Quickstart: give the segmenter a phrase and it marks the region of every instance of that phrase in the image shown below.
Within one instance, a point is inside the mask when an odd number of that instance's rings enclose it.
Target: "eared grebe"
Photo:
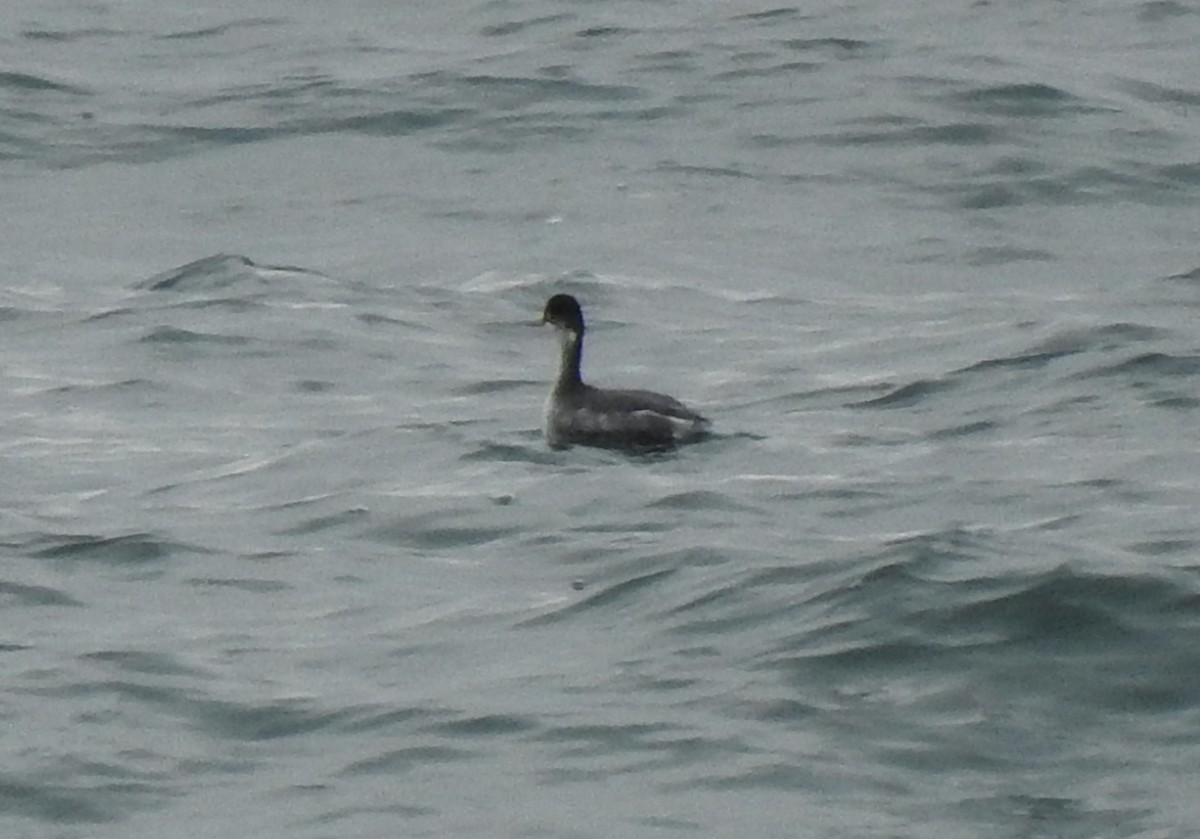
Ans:
[[[545,433],[550,447],[563,448],[575,444],[644,450],[664,449],[702,438],[706,434],[709,423],[705,418],[670,396],[641,390],[611,390],[592,387],[582,382],[580,368],[585,327],[580,305],[573,296],[557,293],[546,302],[542,320],[554,326],[560,339],[561,357],[559,373],[545,407]]]

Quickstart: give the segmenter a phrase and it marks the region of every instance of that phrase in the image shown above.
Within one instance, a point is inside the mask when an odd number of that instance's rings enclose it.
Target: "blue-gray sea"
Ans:
[[[833,0],[789,5],[786,0],[467,0],[341,3],[21,0],[0,4],[0,830],[3,839],[269,839],[725,837],[1193,838],[1200,833],[1200,8],[1190,0]],[[558,356],[553,335],[531,326],[554,292],[579,296],[590,320],[585,376],[595,384],[666,390],[710,416],[711,440],[657,456],[546,447],[539,422]]]

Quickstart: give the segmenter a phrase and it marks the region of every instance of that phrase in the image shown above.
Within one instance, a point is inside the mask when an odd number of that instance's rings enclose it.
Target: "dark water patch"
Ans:
[[[307,519],[293,526],[281,529],[279,533],[285,535],[309,535],[331,529],[339,528],[362,521],[367,515],[366,511],[361,508],[352,508],[336,513],[318,516]]]
[[[820,639],[820,633],[815,633],[811,644],[797,656],[770,662],[770,667],[791,670],[793,678],[803,681],[824,674],[856,680],[869,674],[925,671],[947,658],[942,650],[914,638],[880,640],[870,637],[852,637],[844,627],[836,627],[837,631],[828,638]]]
[[[1189,187],[1200,185],[1200,163],[1188,163],[1184,164],[1174,164],[1158,167],[1152,171],[1154,176],[1166,186],[1179,187]]]
[[[1165,377],[1189,377],[1200,374],[1200,355],[1176,355],[1159,352],[1152,352],[1139,355],[1114,364],[1101,366],[1076,374],[1076,378],[1115,377],[1129,377],[1141,382],[1152,382]]]
[[[665,611],[662,617],[673,622],[670,631],[675,634],[690,635],[711,635],[722,636],[774,618],[777,611],[766,607],[746,595],[756,587],[761,587],[757,575],[747,581],[739,580],[714,587],[688,600]],[[772,585],[782,585],[787,584],[777,582]]]
[[[388,544],[426,551],[442,551],[483,545],[516,533],[521,529],[515,526],[493,526],[473,527],[462,524],[447,525],[442,523],[446,520],[460,521],[471,516],[474,510],[459,509],[424,513],[408,516],[397,517],[390,523],[371,531],[370,537]]]
[[[626,28],[618,26],[604,25],[582,29],[575,33],[577,37],[586,39],[615,37],[633,34],[636,30]]]
[[[237,590],[255,594],[273,593],[292,590],[294,586],[277,580],[242,578],[191,578],[185,581],[187,585],[202,588],[220,588]]]
[[[884,433],[868,434],[853,432],[846,432],[834,436],[831,441],[838,446],[848,448],[863,448],[898,447],[905,446],[912,442],[913,436],[909,433],[882,434]],[[869,498],[871,494],[855,489],[846,494],[835,494],[841,490],[818,490],[810,493],[808,497],[846,498],[844,499]]]
[[[743,587],[739,584],[729,584],[706,592],[668,611],[668,615],[685,615],[690,612],[698,610],[706,610],[714,606],[732,605],[741,603]]]
[[[928,146],[933,145],[983,145],[1008,142],[1007,128],[983,123],[970,123],[960,122],[940,125],[917,125],[876,131],[854,130],[818,135],[813,139],[818,143],[831,146],[910,145]]]
[[[792,18],[800,16],[800,10],[795,7],[779,7],[748,13],[735,15],[730,19],[737,20],[746,20],[767,23],[773,23],[784,18]]]
[[[891,497],[891,492],[887,490],[853,486],[826,487],[781,493],[781,497],[793,500],[803,500],[810,499],[840,502],[883,502]],[[873,446],[883,445],[883,442],[859,435],[849,435],[838,440],[839,444],[851,447],[856,445]],[[857,511],[847,509],[844,515],[857,515]]]
[[[193,758],[179,760],[177,764],[181,774],[190,775],[250,775],[260,770],[261,766],[257,761],[230,757]]]
[[[248,83],[221,88],[212,93],[191,97],[186,104],[191,109],[199,110],[234,104],[256,104],[267,103],[278,109],[278,102],[302,105],[322,96],[330,98],[358,93],[339,86],[338,80],[326,74],[311,72],[285,76],[277,81]],[[278,123],[292,128],[319,131],[323,120],[330,118],[324,115],[316,118]],[[158,126],[150,125],[144,127],[149,131],[157,131]]]
[[[485,37],[502,37],[523,32],[530,29],[535,29],[550,24],[555,24],[572,18],[574,16],[564,13],[543,15],[520,20],[508,21],[503,23],[486,26],[480,29],[480,34]]]
[[[166,126],[144,126],[156,136],[155,144],[163,155],[172,157],[212,147],[225,149],[230,146],[254,143],[280,138],[296,132],[287,126],[200,126],[196,125]]]
[[[1125,651],[1121,655],[1108,657],[1097,656],[1098,661],[1088,661],[1076,669],[1081,671],[1078,700],[1083,704],[1120,714],[1167,714],[1193,710],[1200,707],[1200,657],[1194,650],[1194,637],[1190,648],[1171,643],[1161,647],[1149,644]],[[1087,677],[1099,671],[1098,684],[1089,685]]]
[[[753,509],[736,502],[726,494],[707,490],[695,490],[670,494],[654,501],[646,506],[650,509],[665,509],[674,510],[746,512]]]
[[[286,24],[285,19],[275,18],[245,18],[207,27],[173,32],[158,36],[159,40],[193,40],[220,37],[238,30],[280,26]]]
[[[766,568],[754,572],[745,580],[745,586],[749,588],[766,588],[773,589],[780,586],[809,584],[826,569],[821,564],[813,565],[807,564],[801,565],[785,565]],[[831,561],[829,567],[840,567],[840,561]]]
[[[1027,352],[1010,355],[999,355],[993,358],[975,362],[971,366],[961,367],[952,372],[952,376],[970,376],[974,373],[984,373],[1000,371],[1014,371],[1039,370],[1054,361],[1076,353],[1084,352],[1085,346],[1067,346],[1063,344],[1061,348],[1040,350],[1032,349]]]
[[[634,819],[634,823],[642,825],[656,831],[667,830],[679,833],[686,832],[696,834],[706,831],[707,825],[695,820],[661,816],[649,816]]]
[[[949,642],[956,639],[979,644],[985,637],[988,643],[1014,643],[1046,648],[1065,644],[1088,645],[1121,642],[1131,637],[1131,632],[1105,602],[1116,592],[1111,589],[1106,591],[1102,580],[1075,577],[1068,572],[1050,574],[1022,585],[1007,581],[995,584],[980,582],[966,587],[987,589],[996,584],[997,590],[989,597],[982,591],[960,592],[951,606],[930,608],[920,618]]]
[[[875,383],[840,385],[819,388],[763,398],[739,404],[738,407],[749,407],[798,401],[807,403],[814,401],[836,405],[844,404],[847,397],[862,397],[867,401],[890,394],[896,389],[895,385],[884,382]],[[791,413],[812,410],[807,404],[802,408],[784,412]]]
[[[644,750],[656,748],[656,737],[673,734],[679,730],[678,726],[668,723],[633,723],[617,725],[567,725],[551,728],[536,737],[538,741],[570,747],[560,752],[565,755],[578,757],[603,756],[621,752]]]
[[[1032,182],[1035,186],[1049,187],[1043,192],[1060,203],[1082,204],[1113,198],[1119,198],[1139,201],[1150,204],[1171,204],[1188,195],[1177,188],[1182,185],[1173,175],[1175,167],[1137,167],[1131,172],[1120,171],[1112,167],[1086,166],[1073,169],[1060,178],[1039,179]]]
[[[464,462],[532,463],[546,465],[559,464],[562,458],[555,452],[547,448],[541,438],[540,432],[534,432],[537,442],[526,445],[505,444],[485,441],[472,450],[461,455],[459,459]]]
[[[564,115],[522,114],[501,116],[482,121],[471,130],[465,131],[449,139],[438,141],[435,145],[448,151],[490,154],[503,154],[519,149],[527,149],[532,143],[537,145],[579,141],[591,138],[594,133],[593,129],[572,123],[573,117]]]
[[[1121,655],[1143,656],[1154,647],[1167,657],[1173,657],[1172,646],[1192,647],[1200,638],[1200,593],[1173,580],[1145,575],[1106,575],[1073,571],[1065,566],[1035,577],[968,581],[953,586],[943,601],[917,614],[918,623],[934,631],[937,638],[972,637],[981,632],[1014,648],[1088,655],[1108,649],[1115,663]],[[1188,679],[1200,687],[1200,671],[1189,671]],[[1180,671],[1171,671],[1170,678],[1181,676]],[[1200,649],[1193,654],[1200,664]]]
[[[1200,542],[1192,538],[1181,538],[1140,541],[1127,546],[1127,550],[1146,556],[1167,556],[1180,555],[1190,559],[1200,554]]]
[[[948,440],[971,436],[996,430],[1002,426],[999,422],[990,420],[972,422],[946,427],[932,431],[926,437],[931,440]]]
[[[28,29],[21,32],[21,37],[28,40],[58,43],[67,43],[94,38],[114,38],[127,36],[129,32],[102,28],[83,28],[70,30]]]
[[[38,585],[31,585],[0,581],[0,601],[9,608],[18,607],[66,606],[75,607],[85,604],[57,589]]]
[[[912,140],[923,145],[982,145],[1006,142],[1008,138],[1006,131],[999,127],[983,123],[971,122],[961,122],[942,125],[917,127],[909,131]]]
[[[802,52],[814,51],[829,54],[839,58],[851,58],[860,57],[874,49],[877,45],[870,42],[851,38],[829,37],[822,38],[803,38],[787,39],[780,42],[783,47],[790,50]]]
[[[62,93],[77,96],[90,96],[91,92],[83,88],[58,82],[39,76],[10,71],[0,71],[0,89],[18,92],[45,92]]]
[[[779,76],[789,76],[814,72],[822,68],[822,63],[811,61],[788,61],[786,62],[774,62],[763,65],[743,67],[714,74],[712,78],[717,81],[747,79],[761,79]],[[762,148],[771,148],[796,144],[802,141],[795,138],[760,134],[750,136],[751,143]]]
[[[1200,266],[1190,271],[1174,274],[1165,277],[1166,280],[1192,282],[1200,282]]]
[[[1140,100],[1153,103],[1190,107],[1200,105],[1200,93],[1192,88],[1170,87],[1140,80],[1126,80],[1121,83],[1122,89]]]
[[[820,790],[830,793],[844,786],[844,780],[833,777],[830,772],[830,767],[822,763],[802,764],[783,762],[769,762],[755,765],[736,772],[715,767],[711,775],[691,782],[688,786],[697,786],[718,791],[774,790],[792,793],[803,791]]]
[[[166,786],[163,773],[135,771],[118,763],[81,758],[52,751],[43,755],[38,768],[20,773],[0,773],[0,814],[18,815],[40,822],[58,825],[101,824],[122,820],[139,811],[160,807],[180,793]],[[137,757],[133,752],[124,752],[123,757]],[[26,750],[22,757],[28,757],[31,750]]]
[[[1180,17],[1196,14],[1196,9],[1171,0],[1151,0],[1140,4],[1137,8],[1137,21],[1144,23],[1158,23],[1172,21]]]
[[[1003,155],[997,159],[983,170],[983,174],[995,176],[1028,178],[1044,173],[1047,169],[1048,164],[1041,160],[1025,156],[1015,155]]]
[[[434,719],[446,716],[448,712],[421,707],[391,708],[380,709],[376,707],[365,709],[357,709],[338,725],[339,730],[352,733],[361,732],[376,732],[395,729],[399,727],[407,727],[414,722]]]
[[[664,565],[672,569],[691,567],[708,567],[722,565],[729,562],[736,555],[727,548],[704,546],[697,546],[665,551],[648,558],[646,561]]]
[[[1134,342],[1143,342],[1161,338],[1170,334],[1169,330],[1142,324],[1130,322],[1116,322],[1091,328],[1085,335],[1094,341],[1094,345],[1102,349],[1113,349]]]
[[[267,293],[250,292],[242,293],[235,288],[231,294],[199,298],[183,298],[164,303],[157,307],[159,311],[181,311],[185,312],[208,311],[235,314],[242,314],[260,312],[266,307],[265,300]],[[134,314],[141,314],[135,310]]]
[[[179,696],[163,710],[168,712],[181,711],[193,719],[201,730],[209,734],[241,742],[271,740],[313,733],[334,728],[350,714],[349,710],[327,711],[309,707],[307,702],[299,700],[283,700],[258,704],[205,699],[192,696],[186,697]]]
[[[128,318],[141,318],[145,312],[144,308],[137,306],[118,306],[107,308],[87,315],[79,322],[84,323],[101,323],[105,321],[116,320]]]
[[[968,210],[985,210],[1016,206],[1025,203],[1026,199],[1025,193],[1009,184],[1003,183],[993,183],[956,189],[958,196],[954,202],[957,207]]]
[[[390,824],[397,818],[411,819],[436,816],[439,811],[432,807],[395,803],[368,805],[357,803],[351,806],[334,808],[320,813],[311,819],[312,824],[323,825],[332,825],[343,820],[354,823],[362,819],[364,815],[380,815],[386,818],[384,822]],[[312,790],[307,788],[298,788],[293,791],[297,797],[306,799],[312,796]],[[346,831],[342,828],[336,828],[337,832],[331,835],[344,836],[349,835],[353,831]],[[413,834],[419,835],[421,830]]]
[[[951,389],[955,386],[952,382],[944,380],[926,380],[917,381],[897,388],[882,396],[864,401],[846,403],[847,408],[883,409],[912,407],[927,401],[938,394],[942,393]]]
[[[205,672],[180,663],[175,656],[162,653],[154,653],[136,650],[107,650],[80,655],[81,660],[113,665],[122,672],[151,675],[186,676],[206,676]]]
[[[1142,167],[1130,172],[1119,171],[1110,167],[1091,166],[1077,167],[1058,174],[1033,177],[1024,176],[996,179],[988,178],[976,183],[931,187],[928,192],[950,196],[954,206],[963,209],[987,210],[1028,204],[1055,206],[1084,206],[1112,200],[1127,200],[1153,205],[1175,205],[1193,196],[1196,175],[1191,164],[1161,167]]]
[[[532,718],[506,714],[487,714],[424,726],[421,730],[446,736],[472,739],[480,737],[502,736],[522,733],[539,728],[540,724]]]
[[[508,379],[493,379],[484,381],[472,382],[454,387],[452,391],[455,395],[466,396],[488,395],[495,393],[503,393],[543,385],[542,380]]]
[[[688,175],[699,175],[707,177],[713,177],[743,179],[750,179],[756,176],[744,170],[728,167],[718,167],[683,164],[673,161],[664,161],[656,165],[656,171]]]
[[[169,326],[160,326],[152,329],[138,339],[139,343],[168,346],[195,345],[234,346],[240,347],[252,343],[252,339],[246,336],[211,333],[201,332]]]
[[[114,381],[92,382],[81,384],[75,384],[52,387],[45,391],[46,395],[65,396],[92,395],[110,395],[120,400],[164,392],[167,388],[161,383],[139,378]]]
[[[546,783],[558,783],[594,780],[635,771],[644,772],[655,769],[675,769],[687,766],[720,764],[734,757],[749,753],[753,750],[736,737],[671,736],[667,727],[657,730],[652,726],[570,727],[567,732],[556,731],[557,737],[541,737],[542,741],[560,744],[556,754],[559,761],[583,760],[588,768],[563,767],[565,771],[543,772]],[[601,729],[592,732],[586,728]]]
[[[1040,341],[1027,351],[1010,357],[994,360],[1001,366],[1027,366],[1023,359],[1032,358],[1036,368],[1043,359],[1047,362],[1063,357],[1089,351],[1111,352],[1140,343],[1160,340],[1170,335],[1169,331],[1161,328],[1130,322],[1116,322],[1094,326],[1063,330]],[[994,366],[994,362],[989,360],[965,369],[964,372],[974,371],[982,365]]]
[[[1004,265],[1016,262],[1026,262],[1030,261],[1047,262],[1056,260],[1057,256],[1051,252],[1046,250],[1013,246],[989,246],[974,249],[966,252],[963,257],[968,265],[979,267]]]
[[[952,528],[929,531],[888,541],[876,556],[886,562],[862,576],[862,584],[869,584],[881,578],[888,582],[894,581],[897,575],[904,575],[912,568],[936,568],[939,564],[974,557],[988,556],[1005,551],[997,545],[994,537],[989,532]]]
[[[55,561],[88,562],[124,566],[156,563],[185,554],[204,553],[200,549],[162,538],[150,533],[134,533],[115,537],[86,534],[42,536],[36,538],[26,545],[25,552],[31,557]]]
[[[637,56],[641,72],[654,73],[690,74],[697,71],[697,65],[701,55],[695,51],[683,49],[671,49],[651,52]]]
[[[60,699],[72,699],[100,695],[115,695],[149,704],[169,704],[186,695],[182,689],[144,685],[124,680],[87,682],[56,679],[54,683],[44,687],[29,688],[24,691],[35,696]]]
[[[950,673],[956,681],[965,673],[999,698],[1018,695],[1023,704],[1055,717],[1079,708],[1118,713],[1155,713],[1200,707],[1200,594],[1188,580],[1137,574],[1109,575],[1075,571],[1066,565],[1042,574],[966,578],[962,565],[973,555],[1008,555],[1015,547],[979,537],[963,548],[965,533],[949,540],[939,544],[939,533],[900,542],[880,554],[893,559],[850,581],[793,601],[794,621],[804,629],[782,639],[752,666],[757,670],[774,671],[805,692],[807,703],[817,696],[871,695],[897,682],[927,686]]]
[[[1084,800],[1039,794],[1040,790],[1027,794],[1001,795],[985,799],[971,799],[960,803],[960,807],[971,822],[1005,826],[1003,832],[998,834],[1011,839],[1113,839],[1138,836],[1145,837],[1160,835],[1165,838],[1171,833],[1153,830],[1146,819],[1154,813],[1144,809],[1097,808]]]
[[[630,605],[630,602],[636,603],[643,591],[654,586],[675,574],[677,569],[667,568],[618,582],[569,605],[524,621],[521,626],[531,627],[554,623],[597,612],[608,613],[615,607]]]
[[[576,102],[605,102],[637,100],[644,97],[643,90],[633,86],[590,83],[573,79],[524,76],[475,75],[459,77],[456,84],[485,97],[490,110],[507,110],[550,100],[560,100]]]
[[[958,774],[973,772],[1002,773],[1011,770],[1009,750],[1029,751],[1010,742],[997,746],[993,744],[981,744],[979,736],[973,732],[960,739],[956,726],[947,726],[947,730],[906,739],[902,735],[879,748],[880,757],[884,762],[907,773],[930,774],[942,774],[949,771]]]
[[[353,762],[342,770],[340,774],[348,776],[401,773],[427,766],[433,766],[466,760],[474,759],[480,756],[479,751],[443,746],[415,746],[393,750],[378,756]]]
[[[283,560],[297,556],[297,553],[292,551],[272,550],[264,550],[241,554],[238,558],[253,561],[266,561]],[[172,487],[166,487],[167,490]]]
[[[517,532],[517,528],[491,527],[425,527],[417,529],[408,529],[402,526],[379,529],[372,535],[384,542],[413,549],[433,551],[441,551],[483,545],[503,538]]]
[[[1084,488],[1111,492],[1114,496],[1130,502],[1149,500],[1152,496],[1147,493],[1131,489],[1132,483],[1121,478],[1103,477],[1089,479],[1070,481],[1055,485],[1056,487],[1073,488]]]
[[[0,322],[9,322],[22,320],[29,317],[35,313],[33,311],[12,306],[0,306]]]
[[[821,707],[796,699],[778,699],[747,703],[742,709],[752,718],[767,723],[788,725],[795,724],[808,724],[821,714]]]
[[[859,126],[866,126],[871,129],[903,129],[920,127],[926,123],[918,117],[884,111],[884,112],[852,117],[841,121],[842,125],[858,127]]]
[[[1146,404],[1151,407],[1174,411],[1190,411],[1200,407],[1200,398],[1176,393],[1158,393],[1147,398]]]
[[[360,133],[369,136],[396,137],[439,128],[458,123],[475,114],[473,110],[462,108],[408,108],[360,115],[328,122],[317,122],[306,126],[306,133],[339,133],[345,131]]]
[[[962,568],[1006,554],[1011,549],[988,532],[949,527],[888,540],[870,552],[838,564],[838,573],[829,576],[819,587],[805,593],[805,602],[824,608],[882,608],[881,616],[891,620],[922,601],[922,592],[937,588],[939,575],[960,575]],[[807,584],[812,587],[818,581],[814,579]]]
[[[674,692],[688,689],[703,684],[703,680],[696,678],[664,677],[655,677],[642,674],[632,679],[632,687],[638,692]]]
[[[1077,349],[1064,349],[1056,351],[1033,351],[1018,354],[987,359],[957,370],[953,371],[953,375],[960,375],[1001,370],[1022,370],[1039,369],[1060,358],[1082,351],[1082,347]]]
[[[983,374],[1033,371],[1042,369],[1063,358],[1087,352],[1113,352],[1136,344],[1160,340],[1171,335],[1168,330],[1130,322],[1118,322],[1089,327],[1064,330],[1038,342],[1030,348],[1007,355],[984,359],[968,366],[953,370],[938,384],[947,384]],[[899,390],[876,399],[855,405],[867,405],[898,397]],[[925,395],[918,391],[917,396]],[[973,423],[968,428],[978,425]]]
[[[7,160],[22,160],[35,158],[42,149],[38,144],[8,131],[0,130],[0,161]],[[0,109],[0,119],[10,123],[22,122],[31,118],[28,114],[14,112],[9,109]]]
[[[14,777],[0,773],[0,812],[26,817],[47,824],[101,824],[118,820],[126,815],[123,808],[117,806],[112,794],[102,789],[84,788],[49,781],[33,782],[25,775]]]
[[[318,272],[296,266],[282,266],[259,264],[244,256],[233,254],[216,254],[201,258],[134,283],[131,287],[142,290],[188,292],[192,293],[222,291],[253,283],[257,285],[264,280],[285,275],[299,275],[329,279]]]
[[[993,116],[1017,118],[1064,116],[1090,110],[1081,100],[1061,88],[1041,83],[1020,83],[978,87],[951,94],[949,98],[955,104],[969,110],[981,111]]]
[[[406,330],[433,331],[434,327],[425,322],[410,318],[401,318],[391,315],[387,315],[374,312],[365,312],[354,315],[356,319],[368,326],[377,327],[383,326],[388,327],[398,327]]]
[[[970,210],[989,210],[1017,206],[1029,203],[1037,203],[1042,197],[1042,191],[1035,188],[1031,182],[1026,181],[1018,183],[987,183],[965,186],[954,186],[941,191],[949,193],[953,198],[953,205],[959,209]]]

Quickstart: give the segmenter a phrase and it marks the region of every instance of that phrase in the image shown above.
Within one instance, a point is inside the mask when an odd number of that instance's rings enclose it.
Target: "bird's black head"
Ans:
[[[578,302],[573,296],[566,294],[556,294],[547,301],[543,314],[543,321],[579,333],[584,332],[584,322],[581,308]]]

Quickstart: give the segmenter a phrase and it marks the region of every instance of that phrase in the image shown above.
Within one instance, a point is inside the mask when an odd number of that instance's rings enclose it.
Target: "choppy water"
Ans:
[[[5,837],[652,837],[1191,837],[1200,818],[1193,791],[1200,766],[1200,432],[1198,7],[1175,2],[852,4],[503,2],[184,5],[114,2],[0,5],[0,451],[0,592],[4,619],[0,831]],[[556,353],[552,336],[528,327],[548,295],[565,289],[583,298],[593,327],[584,371],[596,382],[669,390],[710,415],[719,436],[666,458],[545,448],[537,423]]]

